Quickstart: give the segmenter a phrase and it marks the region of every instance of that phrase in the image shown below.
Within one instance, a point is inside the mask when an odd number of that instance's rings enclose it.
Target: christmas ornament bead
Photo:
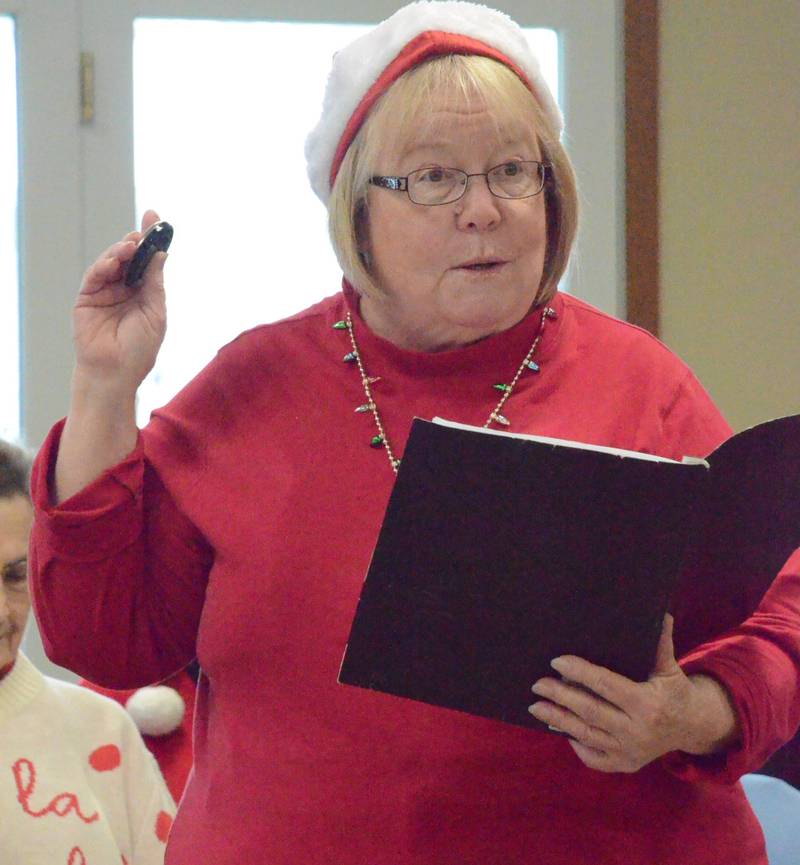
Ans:
[[[371,447],[385,449],[393,472],[397,473],[401,460],[395,457],[381,420],[380,413],[370,389],[371,385],[381,380],[381,376],[369,376],[365,369],[358,347],[351,314],[349,312],[345,321],[334,324],[334,328],[347,331],[353,350],[342,359],[346,362],[356,362],[358,367],[367,402],[357,407],[354,411],[358,413],[372,412],[379,434],[374,436],[370,442]],[[557,311],[547,306],[542,313],[538,330],[533,342],[510,383],[497,383],[492,386],[504,394],[482,426],[487,429],[492,422],[508,427],[511,422],[499,411],[512,395],[516,384],[525,367],[534,372],[540,372],[540,367],[532,358],[536,351],[542,336],[547,319],[557,318]]]

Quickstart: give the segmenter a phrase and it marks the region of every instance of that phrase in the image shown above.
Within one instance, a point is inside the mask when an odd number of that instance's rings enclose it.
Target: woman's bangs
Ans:
[[[493,121],[499,145],[509,140],[529,140],[534,145],[537,139],[537,121],[539,114],[534,97],[517,75],[503,64],[486,57],[453,55],[432,60],[411,70],[396,81],[375,107],[369,123],[367,150],[370,156],[383,163],[405,151],[418,139],[434,139],[450,131],[450,119],[430,109],[444,98],[457,110],[473,110],[478,106],[486,106]],[[375,163],[371,170],[384,170]]]

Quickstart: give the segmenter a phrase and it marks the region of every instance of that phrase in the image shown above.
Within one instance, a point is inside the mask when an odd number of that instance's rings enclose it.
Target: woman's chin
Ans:
[[[485,294],[479,297],[467,298],[463,296],[444,311],[444,317],[455,327],[467,333],[475,334],[474,339],[478,339],[510,328],[520,321],[527,313],[531,306],[528,302],[511,305],[499,304]]]

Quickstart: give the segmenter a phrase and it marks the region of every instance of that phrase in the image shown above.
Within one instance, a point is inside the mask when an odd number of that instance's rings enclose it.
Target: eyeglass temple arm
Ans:
[[[374,176],[369,179],[372,184],[388,189],[403,191],[407,191],[407,177],[385,176]]]

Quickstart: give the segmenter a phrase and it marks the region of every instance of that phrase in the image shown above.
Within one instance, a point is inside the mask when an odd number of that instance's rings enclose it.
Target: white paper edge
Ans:
[[[685,456],[679,461],[647,453],[590,444],[550,437],[479,427],[448,420],[438,417],[433,417],[432,422],[441,425],[467,431],[534,441],[555,446],[560,446],[609,454],[624,458],[630,458],[665,463],[709,466],[708,462],[704,459],[696,457]]]

